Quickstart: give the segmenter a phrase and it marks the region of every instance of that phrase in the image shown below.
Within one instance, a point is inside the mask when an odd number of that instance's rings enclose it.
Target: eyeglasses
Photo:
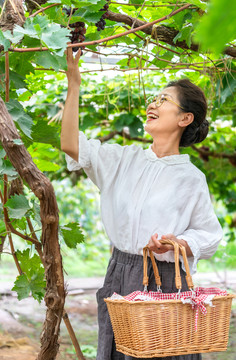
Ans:
[[[172,103],[176,105],[183,110],[185,109],[178,104],[172,100],[167,97],[166,95],[162,94],[161,94],[157,96],[153,98],[154,97],[149,97],[146,102],[148,104],[150,104],[154,102],[155,103],[157,107],[159,107],[166,101],[172,102]]]

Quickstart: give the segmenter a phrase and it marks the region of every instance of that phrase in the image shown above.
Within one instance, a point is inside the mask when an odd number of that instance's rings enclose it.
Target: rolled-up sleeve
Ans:
[[[214,255],[221,240],[223,235],[222,227],[221,226],[214,211],[211,201],[208,188],[206,181],[204,181],[201,185],[199,193],[194,196],[196,199],[191,216],[189,226],[183,233],[178,235],[177,238],[185,240],[188,244],[192,252],[193,256],[188,258],[188,260],[192,274],[197,271],[197,264],[199,259],[207,259]],[[181,259],[182,262],[182,256]]]
[[[88,140],[84,133],[80,131],[79,136],[79,156],[78,161],[76,161],[68,155],[66,153],[66,159],[68,170],[71,171],[79,170],[83,168],[88,177],[92,180],[95,185],[101,190],[107,185],[111,183],[116,175],[119,168],[119,166],[125,147],[121,146],[117,144],[101,144],[100,140],[92,139]]]

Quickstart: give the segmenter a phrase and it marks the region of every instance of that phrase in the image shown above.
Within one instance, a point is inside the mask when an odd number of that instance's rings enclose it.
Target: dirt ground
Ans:
[[[0,360],[35,360],[39,349],[40,335],[45,315],[46,308],[43,303],[39,304],[32,297],[18,301],[14,293],[8,291],[0,295]],[[65,308],[80,345],[86,354],[86,359],[94,359],[95,355],[97,339],[97,312],[96,293],[97,289],[88,289],[84,290],[78,289],[69,292],[66,299],[66,304]],[[60,335],[60,350],[56,360],[62,360],[77,359],[76,355],[64,322],[62,320]]]
[[[39,304],[32,297],[18,301],[15,293],[10,291],[10,284],[0,283],[0,360],[35,360],[39,349],[39,340],[46,309],[43,303]],[[77,338],[87,360],[95,359],[97,342],[97,333],[98,329],[97,322],[97,313],[96,294],[97,288],[102,285],[102,279],[75,279],[70,284],[65,307]],[[203,354],[203,360],[236,360],[236,311],[234,306],[231,319],[230,334],[228,349],[227,352]],[[77,359],[66,328],[64,322],[62,322],[60,336],[60,350],[56,360],[73,360]],[[82,288],[77,287],[79,282]]]

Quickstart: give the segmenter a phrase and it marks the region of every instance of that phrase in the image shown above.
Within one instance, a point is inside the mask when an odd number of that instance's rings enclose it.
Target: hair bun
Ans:
[[[198,143],[204,140],[207,136],[209,129],[209,123],[207,119],[204,119],[204,120],[200,125],[198,128],[197,134],[196,134],[197,136],[197,140],[196,138],[195,143]]]
[[[208,129],[209,127],[209,123],[207,119],[203,119],[205,120],[200,124],[200,129],[203,128],[207,127]]]

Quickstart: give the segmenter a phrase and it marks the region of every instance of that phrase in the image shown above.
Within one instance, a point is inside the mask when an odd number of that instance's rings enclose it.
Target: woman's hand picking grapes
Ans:
[[[77,86],[79,87],[81,83],[81,77],[79,69],[78,64],[81,54],[81,53],[82,50],[80,48],[74,58],[73,55],[72,48],[67,48],[66,54],[67,56],[67,69],[66,73],[68,80],[68,85],[71,86]]]

